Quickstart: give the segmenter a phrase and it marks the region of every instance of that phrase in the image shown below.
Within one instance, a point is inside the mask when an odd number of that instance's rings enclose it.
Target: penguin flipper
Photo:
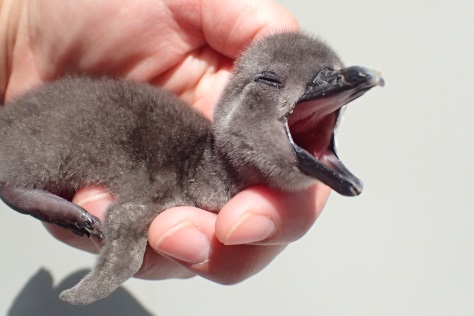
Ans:
[[[28,189],[14,186],[4,183],[0,183],[0,198],[13,209],[24,214],[30,215],[42,221],[55,224],[59,226],[67,229],[80,236],[86,235],[88,236],[93,235],[99,238],[104,238],[100,220],[96,217],[90,214],[79,206],[65,199],[47,191],[36,189]]]
[[[96,265],[92,271],[73,288],[63,291],[60,295],[60,299],[69,303],[76,305],[86,305],[106,297],[116,290],[121,284],[136,274],[143,263],[143,259],[147,244],[148,230],[149,225],[146,214],[151,214],[145,206],[131,203],[122,204],[116,203],[109,208],[105,222],[105,246],[101,251]]]

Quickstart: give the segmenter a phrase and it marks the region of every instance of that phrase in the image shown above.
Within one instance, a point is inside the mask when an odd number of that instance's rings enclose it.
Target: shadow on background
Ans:
[[[53,279],[49,271],[41,268],[29,281],[15,299],[8,313],[9,316],[45,315],[127,315],[148,316],[153,315],[142,306],[138,302],[133,296],[122,287],[106,298],[86,306],[75,306],[64,302],[59,299],[60,292],[75,285],[87,274],[88,270],[81,270],[69,276],[64,280],[55,288],[53,288]]]

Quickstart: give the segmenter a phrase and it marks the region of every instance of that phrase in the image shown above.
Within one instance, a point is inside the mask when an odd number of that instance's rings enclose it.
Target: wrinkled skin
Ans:
[[[156,0],[136,1],[87,1],[77,2],[57,0],[14,0],[0,0],[0,62],[7,67],[0,67],[0,103],[5,103],[30,88],[70,73],[81,73],[118,76],[140,81],[146,81],[170,90],[209,117],[225,84],[237,54],[251,41],[279,29],[298,30],[297,23],[290,13],[273,1],[189,0],[161,1]],[[237,283],[258,272],[271,262],[289,243],[298,239],[308,231],[322,210],[330,191],[324,184],[317,184],[303,192],[283,194],[265,187],[255,187],[244,190],[227,203],[218,215],[190,207],[180,207],[167,210],[156,217],[149,230],[149,248],[145,254],[144,263],[137,277],[149,279],[184,278],[199,275],[223,284]],[[112,198],[103,188],[89,187],[78,191],[73,201],[101,219]],[[45,225],[55,237],[72,246],[92,252],[98,252],[100,245],[97,239],[82,238],[55,226]],[[232,247],[223,245],[241,245]]]

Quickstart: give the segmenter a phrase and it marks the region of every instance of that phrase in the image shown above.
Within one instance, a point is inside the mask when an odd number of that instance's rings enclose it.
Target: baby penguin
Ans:
[[[236,62],[234,73],[215,108],[213,124],[172,94],[147,84],[106,78],[67,77],[45,85],[18,98],[0,110],[0,197],[8,205],[17,211],[66,228],[77,234],[105,238],[105,243],[94,269],[76,286],[60,294],[61,299],[77,305],[89,304],[110,294],[140,269],[147,242],[147,231],[152,220],[165,209],[176,206],[189,205],[216,212],[235,194],[251,185],[264,184],[285,191],[301,190],[320,180],[341,194],[350,196],[359,195],[363,184],[343,166],[336,153],[334,133],[342,107],[373,87],[384,83],[379,73],[360,67],[345,68],[333,50],[320,40],[301,33],[280,33],[263,39],[248,48]],[[107,188],[115,197],[103,223],[69,200],[79,188],[96,184]]]

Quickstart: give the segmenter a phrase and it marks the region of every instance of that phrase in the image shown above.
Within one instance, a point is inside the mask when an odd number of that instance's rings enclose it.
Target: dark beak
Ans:
[[[371,70],[366,68],[354,66],[335,71],[328,69],[323,70],[316,75],[297,104],[295,110],[302,104],[317,107],[314,111],[322,116],[331,115],[335,115],[334,123],[336,123],[341,107],[359,97],[372,88],[378,85],[383,86],[384,81],[379,72]],[[333,131],[328,134],[332,138],[327,143],[329,144],[317,158],[301,147],[294,142],[291,136],[290,129],[287,124],[287,132],[297,157],[299,169],[304,173],[319,180],[327,185],[340,194],[347,196],[354,196],[358,195],[362,192],[363,186],[362,181],[352,174],[343,164],[336,153],[334,133],[334,129],[335,125],[332,125]]]

